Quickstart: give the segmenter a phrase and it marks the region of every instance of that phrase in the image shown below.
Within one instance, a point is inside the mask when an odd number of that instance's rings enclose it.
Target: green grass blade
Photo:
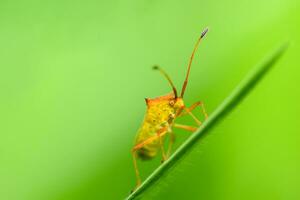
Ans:
[[[142,195],[144,191],[148,189],[161,179],[159,178],[169,171],[171,167],[175,164],[189,151],[193,148],[193,146],[209,133],[209,130],[214,127],[217,123],[234,109],[268,72],[270,70],[283,54],[287,48],[287,43],[279,48],[272,54],[268,57],[260,64],[254,68],[254,69],[235,89],[221,104],[210,116],[197,131],[188,138],[173,154],[170,158],[161,165],[143,182],[141,186],[126,198],[128,200],[134,199],[137,197]]]

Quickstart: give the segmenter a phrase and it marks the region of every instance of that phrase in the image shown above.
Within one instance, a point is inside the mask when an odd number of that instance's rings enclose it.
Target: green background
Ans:
[[[204,100],[209,114],[215,109],[255,64],[259,63],[267,54],[284,42],[291,42],[288,51],[261,83],[226,119],[211,131],[211,136],[207,138],[156,186],[146,192],[143,199],[210,199],[222,200],[257,199],[300,200],[300,129],[299,125],[300,101],[300,56],[300,2],[296,0],[255,0],[199,1],[143,0],[113,1],[15,1],[1,0],[0,5],[0,156],[0,200],[71,200],[124,199],[136,184],[130,151],[145,111],[144,97],[154,97],[170,92],[169,84],[157,73],[149,69],[153,64],[160,64],[170,75],[179,89],[184,78],[188,60],[195,42],[204,27],[209,26],[210,30],[197,53],[193,65],[185,99],[187,106],[198,100]],[[160,157],[148,162],[138,162],[144,180],[159,164]],[[183,131],[178,131],[176,145],[180,145],[190,134]],[[182,119],[187,124],[193,124],[191,119]]]

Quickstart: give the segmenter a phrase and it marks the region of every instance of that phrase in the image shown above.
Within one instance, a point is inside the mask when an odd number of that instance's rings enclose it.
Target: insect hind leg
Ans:
[[[137,183],[136,181],[136,187],[130,192],[132,192],[138,187],[141,185],[141,181],[140,174],[138,169],[137,162],[136,150],[133,150],[132,153],[134,166],[136,178]]]
[[[141,180],[140,175],[137,164],[137,151],[146,145],[160,138],[167,133],[166,128],[167,127],[162,127],[164,128],[159,129],[155,135],[148,138],[142,142],[135,145],[132,150],[133,160],[135,171],[137,182],[136,187],[130,192],[132,192],[141,185]]]

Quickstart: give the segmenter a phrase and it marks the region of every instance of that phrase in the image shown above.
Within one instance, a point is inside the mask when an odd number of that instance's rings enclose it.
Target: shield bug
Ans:
[[[172,92],[168,94],[154,98],[146,98],[147,111],[142,124],[137,133],[134,146],[132,150],[133,160],[137,182],[137,188],[141,183],[141,181],[137,164],[137,158],[144,160],[152,159],[160,151],[162,154],[162,162],[166,160],[170,156],[172,145],[174,142],[174,135],[173,128],[178,128],[193,132],[198,128],[194,126],[184,125],[175,123],[176,118],[186,115],[190,115],[197,124],[199,128],[201,122],[192,112],[196,107],[200,107],[203,114],[206,120],[208,116],[205,110],[203,102],[199,101],[188,107],[185,106],[183,98],[189,78],[190,70],[194,55],[202,39],[208,31],[207,27],[201,34],[195,45],[191,55],[187,69],[187,73],[183,84],[180,96],[179,97],[176,88],[167,73],[158,66],[154,66],[153,69],[160,71],[167,80],[172,88]],[[164,139],[166,135],[169,135],[169,142],[167,152],[164,148]]]

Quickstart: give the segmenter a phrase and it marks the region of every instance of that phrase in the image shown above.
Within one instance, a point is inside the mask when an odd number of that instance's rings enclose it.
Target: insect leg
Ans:
[[[169,138],[169,143],[167,153],[167,159],[171,154],[172,147],[173,145],[175,140],[175,136],[172,130],[171,132],[170,130],[169,134],[170,140]]]
[[[201,111],[205,117],[206,120],[208,117],[208,116],[205,109],[203,102],[199,101],[195,103],[190,107],[188,108],[185,107],[184,110],[185,111],[178,116],[178,117],[185,116],[183,115],[189,114],[199,126],[203,123],[191,112],[191,111],[195,109],[197,106],[201,106]]]
[[[137,187],[141,184],[141,180],[137,164],[136,157],[136,151],[134,151],[136,150],[132,151],[133,160],[135,171],[137,181],[136,186]]]
[[[198,105],[201,106],[201,111],[203,114],[206,120],[208,118],[208,114],[207,113],[203,102],[201,101],[199,101],[193,104],[193,106],[194,104],[196,108]]]
[[[142,148],[143,146],[148,144],[160,138],[167,133],[166,128],[165,126],[157,131],[157,134],[153,136],[148,138],[142,142],[134,146],[132,150],[133,160],[135,171],[137,182],[135,189],[133,191],[141,184],[141,180],[138,168],[137,166],[136,151]]]
[[[194,120],[197,124],[199,127],[202,123],[188,108],[185,108],[186,113],[190,115]]]
[[[196,127],[185,125],[178,124],[174,124],[173,127],[182,129],[192,132],[196,131],[198,129]]]
[[[167,152],[167,159],[171,154],[172,147],[173,145],[175,140],[175,136],[173,131],[170,131],[169,134],[170,138]],[[188,131],[193,132],[198,129],[197,128],[197,127],[190,126],[186,125],[183,125],[175,123],[174,125],[173,123],[173,127],[183,129]]]
[[[162,137],[159,137],[159,140],[162,154],[162,158],[161,162],[163,163],[167,158],[166,154],[164,150],[164,145],[163,144]]]
[[[143,146],[148,144],[154,141],[155,140],[156,140],[160,137],[161,137],[167,133],[167,127],[162,127],[164,128],[159,129],[156,134],[148,138],[140,143],[139,143],[134,146],[132,151],[135,151],[143,147]]]
[[[193,105],[188,108],[187,108],[190,112],[196,108],[197,106],[201,106],[201,111],[203,114],[206,120],[208,118],[208,114],[207,113],[203,102],[201,101],[199,101],[193,104]],[[186,112],[181,113],[179,116],[182,116],[188,114],[187,110]]]

